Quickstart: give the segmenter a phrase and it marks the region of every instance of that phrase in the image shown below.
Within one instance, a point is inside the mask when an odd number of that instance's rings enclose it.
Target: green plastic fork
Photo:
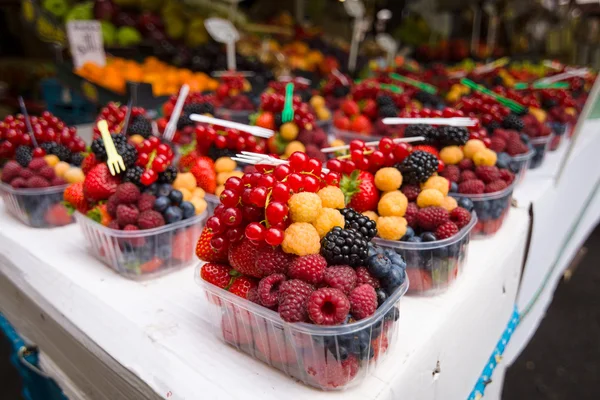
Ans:
[[[466,78],[462,78],[460,82],[464,85],[472,89],[488,95],[493,98],[500,103],[508,108],[515,113],[519,113],[523,112],[527,109],[520,104],[512,100],[499,95],[483,86],[476,83]]]
[[[282,113],[282,123],[285,123],[293,121],[294,117],[293,102],[294,84],[290,82],[286,86],[286,91],[284,107]]]
[[[548,84],[537,82],[532,83],[534,84],[529,84],[525,82],[520,82],[515,84],[513,88],[516,90],[535,89],[568,89],[571,85],[567,82],[556,82]]]
[[[395,80],[399,81],[417,88],[425,92],[432,94],[437,94],[437,89],[435,86],[406,77],[396,73],[392,73],[388,76]]]
[[[403,93],[403,89],[400,87],[395,85],[387,84],[381,84],[378,86],[382,89],[386,89],[389,90],[393,93],[399,94]]]

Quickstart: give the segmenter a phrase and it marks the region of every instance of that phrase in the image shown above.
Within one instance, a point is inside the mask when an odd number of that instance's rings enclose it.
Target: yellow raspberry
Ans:
[[[474,154],[481,150],[485,149],[486,147],[483,141],[482,141],[478,139],[472,139],[467,141],[463,148],[464,155],[466,158],[473,159]]]
[[[422,208],[430,206],[439,206],[443,203],[444,195],[439,190],[435,189],[425,189],[419,193],[417,199],[417,203],[418,207]]]
[[[316,108],[315,110],[317,117],[319,121],[326,121],[330,119],[331,117],[331,113],[328,108],[322,107],[320,108]]]
[[[322,96],[316,95],[311,98],[309,102],[310,102],[311,106],[315,109],[321,108],[325,106],[325,100]]]
[[[184,188],[180,188],[179,191],[182,193],[184,202],[185,201],[190,201],[193,196],[192,197],[192,192],[188,189]]]
[[[377,226],[378,236],[384,239],[389,240],[399,240],[406,233],[407,227],[407,222],[405,218],[397,216],[386,216],[384,217],[380,217],[377,222]]]
[[[330,144],[331,147],[337,147],[346,145],[346,144],[343,140],[339,139],[335,139],[331,141]]]
[[[377,221],[379,217],[374,211],[366,211],[361,214],[363,215],[376,222],[378,222]]]
[[[296,139],[298,135],[299,131],[299,129],[297,125],[293,122],[287,122],[280,127],[280,134],[283,139],[287,141],[291,141]]]
[[[320,198],[316,193],[302,192],[293,195],[288,202],[289,211],[292,222],[304,222],[311,223],[317,218],[322,207],[322,202]]]
[[[286,158],[288,157],[296,151],[305,152],[306,148],[305,147],[301,142],[297,141],[292,141],[285,147],[285,151],[284,155]]]
[[[44,158],[46,162],[50,167],[54,167],[55,166],[59,163],[60,159],[55,155],[45,155]]]
[[[196,216],[205,212],[207,208],[207,202],[202,198],[193,198],[189,201],[194,205]]]
[[[463,151],[457,146],[448,146],[443,148],[440,152],[440,157],[443,162],[447,165],[451,165],[458,164],[464,157]]]
[[[313,254],[318,254],[320,251],[320,237],[314,226],[308,223],[299,222],[301,223],[293,223],[284,231],[284,239],[281,245],[284,252],[301,256]]]
[[[340,209],[345,207],[345,200],[343,192],[338,187],[332,186],[326,186],[318,191],[317,194],[320,198],[322,202],[322,206],[330,208]]]
[[[398,190],[402,184],[402,180],[403,180],[401,172],[397,169],[392,167],[385,167],[387,168],[382,168],[377,171],[374,177],[375,186],[381,191],[387,192],[392,191]]]
[[[55,175],[62,178],[67,171],[71,168],[71,165],[63,161],[59,161],[54,167]]]
[[[458,205],[457,206],[457,202],[453,197],[447,196],[442,200],[441,206],[449,212],[456,208]]]
[[[217,176],[216,181],[218,185],[224,185],[225,182],[231,177],[237,177],[241,178],[244,175],[242,171],[231,171],[229,172],[221,172],[217,174]]]
[[[491,150],[486,148],[475,153],[473,157],[473,161],[476,166],[494,166],[497,160],[497,156],[495,152]]]
[[[237,166],[237,163],[229,157],[221,157],[216,160],[214,164],[216,173],[226,172],[230,172],[234,171]]]
[[[225,190],[225,186],[224,185],[221,185],[217,186],[215,190],[215,194],[216,196],[220,196],[221,193]]]
[[[341,213],[337,209],[329,208],[322,208],[319,213],[318,217],[312,224],[315,228],[321,238],[325,236],[328,232],[336,226],[343,228],[345,224],[345,220]]]
[[[128,140],[134,144],[139,144],[143,142],[144,141],[144,137],[140,135],[136,134],[129,136]]]
[[[381,216],[396,216],[400,217],[404,216],[407,208],[408,202],[407,198],[402,192],[398,191],[392,191],[384,194],[381,198],[378,204],[378,214]]]
[[[446,178],[439,176],[432,176],[420,187],[423,189],[436,189],[440,191],[444,196],[447,196],[449,191],[449,182]]]

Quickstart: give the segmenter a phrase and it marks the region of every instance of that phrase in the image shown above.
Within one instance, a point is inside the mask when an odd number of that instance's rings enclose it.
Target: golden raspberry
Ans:
[[[376,222],[378,222],[377,221],[379,217],[374,211],[366,211],[361,214],[365,216],[366,216],[370,219]]]
[[[320,108],[316,108],[315,110],[317,117],[319,121],[326,121],[330,119],[331,117],[331,113],[328,108],[322,107]]]
[[[421,191],[417,198],[417,203],[418,207],[422,208],[432,206],[439,206],[443,203],[444,195],[439,190],[435,189],[426,189]]]
[[[298,126],[293,122],[288,122],[284,124],[283,124],[280,129],[280,134],[283,139],[287,141],[291,141],[296,139],[298,135],[299,131]]]
[[[446,178],[439,176],[432,176],[421,186],[422,190],[427,189],[436,189],[441,192],[445,196],[447,196],[449,191],[449,182]]]
[[[343,140],[339,139],[335,139],[331,141],[330,144],[331,147],[337,147],[346,145],[346,144]]]
[[[309,102],[310,102],[311,106],[315,109],[321,108],[325,106],[325,100],[322,96],[316,95],[312,97]]]
[[[297,141],[293,141],[289,143],[288,144],[285,148],[284,156],[287,158],[296,151],[305,152],[306,148],[305,147],[301,142]]]
[[[316,193],[302,192],[293,195],[288,202],[289,211],[292,222],[304,222],[311,223],[317,218],[322,207],[322,202],[320,198]]]
[[[482,150],[486,148],[485,144],[481,140],[477,139],[472,139],[467,141],[463,148],[464,155],[466,158],[473,159],[474,154],[481,150]]]
[[[216,187],[215,192],[215,196],[220,196],[223,191],[225,190],[225,186],[224,185],[220,185]]]
[[[322,202],[323,207],[331,208],[340,209],[345,207],[345,202],[344,193],[338,187],[334,186],[326,186],[318,191],[317,194],[320,198]]]
[[[337,209],[329,208],[322,208],[319,213],[317,218],[312,224],[315,228],[321,238],[325,236],[328,232],[336,226],[343,228],[345,224],[345,220],[341,213]]]
[[[451,165],[458,164],[464,157],[463,151],[457,146],[447,146],[442,149],[439,154],[442,161],[447,165]]]
[[[497,156],[495,152],[491,150],[486,148],[475,153],[473,157],[473,161],[476,166],[494,166],[497,160]]]
[[[237,166],[237,163],[229,157],[221,157],[216,160],[214,164],[216,173],[226,172],[230,172],[234,171]]]
[[[384,217],[380,217],[377,222],[378,236],[384,239],[389,240],[399,240],[406,233],[407,227],[407,222],[405,218],[397,216],[388,216]]]
[[[405,215],[406,209],[408,205],[408,201],[406,197],[402,192],[398,191],[391,191],[384,194],[381,198],[378,204],[378,214],[381,216],[394,216],[401,217]]]
[[[453,197],[447,196],[442,200],[441,206],[449,212],[456,208],[458,205],[457,206],[457,202]]]
[[[397,169],[392,167],[381,168],[381,169],[377,171],[374,177],[375,185],[380,191],[386,192],[398,190],[402,184],[402,176],[401,172]]]
[[[320,238],[318,233],[314,226],[308,223],[293,223],[284,231],[284,239],[281,245],[284,252],[301,256],[313,254],[318,254],[320,251]]]

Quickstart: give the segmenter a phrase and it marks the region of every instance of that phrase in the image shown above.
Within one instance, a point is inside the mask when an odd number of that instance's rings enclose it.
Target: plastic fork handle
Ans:
[[[235,129],[246,132],[251,134],[262,135],[273,135],[276,133],[274,131],[265,128],[252,126],[235,122],[206,116],[197,114],[191,114],[190,119],[196,122],[208,123],[229,128]]]
[[[181,88],[177,101],[170,118],[166,128],[165,129],[165,133],[168,133],[169,137],[166,139],[172,139],[171,132],[174,132],[186,99],[188,95],[189,91],[189,86],[185,83]]]
[[[114,143],[110,134],[106,120],[100,120],[97,125],[102,137],[104,144],[105,149],[109,158],[119,155],[115,147]]]

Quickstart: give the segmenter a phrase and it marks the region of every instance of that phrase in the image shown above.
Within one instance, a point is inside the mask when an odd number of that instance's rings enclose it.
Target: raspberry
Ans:
[[[314,254],[296,258],[290,265],[288,271],[288,276],[294,279],[299,279],[312,284],[319,284],[323,279],[325,270],[327,267],[327,262],[324,257],[318,254]]]
[[[121,229],[119,225],[117,220],[111,220],[107,226],[108,228],[112,229],[119,230]]]
[[[338,388],[343,386],[350,382],[357,374],[359,370],[359,362],[355,355],[349,355],[346,359],[340,362],[333,357],[323,358],[323,356],[305,360],[304,366],[307,374],[311,376],[321,387],[329,389]]]
[[[279,273],[286,273],[289,266],[296,256],[289,254],[282,251],[281,247],[266,246],[259,249],[255,260],[256,268],[260,270],[262,276],[267,276]]]
[[[378,304],[375,290],[370,284],[364,284],[355,288],[348,297],[351,307],[351,314],[357,321],[368,317],[375,313]]]
[[[48,181],[42,177],[40,176],[33,176],[29,178],[28,178],[26,182],[26,187],[31,188],[42,188],[49,187],[50,185]]]
[[[464,181],[459,184],[458,191],[459,193],[468,194],[480,194],[484,193],[485,188],[485,184],[480,180],[474,179],[472,180]]]
[[[404,217],[406,220],[409,227],[415,228],[417,225],[417,216],[419,209],[416,203],[409,203]]]
[[[308,320],[307,305],[308,299],[310,295],[314,290],[313,286],[303,281],[294,279],[283,282],[279,287],[279,304],[278,311],[282,320],[289,322],[303,322]]]
[[[119,204],[132,204],[137,202],[140,196],[140,191],[138,187],[134,184],[130,182],[128,182],[119,185],[116,190],[115,195]]]
[[[322,204],[322,207],[337,209],[345,208],[345,202],[344,193],[338,187],[332,186],[326,186],[318,191],[317,194],[321,200]]]
[[[418,224],[422,229],[430,231],[434,231],[436,228],[449,220],[449,214],[444,208],[440,207],[429,207],[420,209],[417,215],[417,220]]]
[[[353,268],[349,266],[332,266],[325,269],[323,281],[329,286],[340,290],[346,294],[350,293],[356,285],[357,279],[357,274]]]
[[[483,165],[488,166],[494,166],[497,160],[497,156],[495,152],[489,149],[483,149],[474,154],[473,159],[474,164],[477,166]]]
[[[474,168],[474,164],[472,160],[470,159],[464,159],[457,165],[462,171],[467,170],[471,170]]]
[[[419,186],[418,185],[406,184],[408,185],[404,185],[401,189],[402,193],[404,193],[408,201],[411,202],[416,201],[417,198],[421,190]]]
[[[450,220],[454,222],[458,228],[459,229],[461,229],[469,223],[471,219],[471,213],[469,212],[465,209],[461,207],[456,208],[450,212]]]
[[[322,207],[322,202],[320,198],[316,193],[302,192],[293,195],[288,202],[289,212],[290,217],[293,222],[313,222],[317,218]]]
[[[454,222],[450,221],[449,221],[437,227],[436,232],[435,230],[435,235],[438,240],[440,240],[451,237],[456,234],[459,230],[457,226]]]
[[[515,177],[515,175],[510,171],[506,169],[501,169],[499,178],[506,182],[509,185],[514,181]]]
[[[56,177],[55,170],[51,167],[46,165],[40,169],[39,168],[38,175],[50,181]]]
[[[378,205],[378,214],[381,216],[396,216],[401,217],[405,214],[408,202],[407,197],[400,191],[395,190],[390,192],[385,193],[380,199]]]
[[[524,143],[522,142],[521,138],[517,136],[516,138],[512,138],[512,137],[508,140],[506,146],[505,151],[511,156],[527,153],[529,151],[529,147]]]
[[[126,239],[128,243],[129,243],[134,247],[140,247],[144,245],[146,241],[144,237],[132,237],[134,238],[130,238]],[[124,226],[123,231],[128,231],[130,232],[135,231],[139,231],[139,229],[136,225],[130,224]]]
[[[28,168],[34,171],[37,171],[44,167],[48,166],[48,163],[46,162],[44,158],[35,158],[29,163]]]
[[[338,325],[345,321],[350,309],[350,302],[346,296],[341,290],[333,288],[321,288],[311,293],[308,299],[307,308],[308,316],[316,325]]]
[[[460,163],[464,157],[463,151],[457,146],[448,146],[443,148],[440,152],[440,157],[442,161],[443,161],[445,165],[452,165]]]
[[[284,252],[301,256],[312,254],[318,254],[320,250],[320,237],[314,226],[308,223],[293,223],[284,231],[284,239],[281,245]]]
[[[50,182],[51,186],[59,186],[67,184],[67,181],[60,177],[56,177]]]
[[[16,177],[18,178],[14,178],[11,182],[11,186],[16,189],[21,188],[25,188],[26,186],[26,180],[20,177]]]
[[[343,227],[345,226],[345,220],[341,213],[337,209],[329,208],[322,208],[319,213],[318,217],[312,224],[315,228],[321,238],[325,236],[328,232],[336,226]]]
[[[393,216],[389,216],[383,217],[383,216],[378,219],[377,224],[378,236],[384,239],[389,240],[399,240],[406,233],[407,227],[407,223],[406,219],[402,217]]]
[[[234,269],[242,274],[259,278],[263,277],[262,272],[256,265],[256,258],[258,253],[259,247],[255,244],[246,238],[242,240],[231,244],[229,251],[228,258],[229,263]]]
[[[455,165],[446,165],[444,169],[440,174],[442,176],[452,182],[458,182],[460,177],[461,172],[459,167]]]
[[[107,208],[106,208],[108,213],[111,217],[116,218],[116,215],[117,207],[119,204],[117,199],[115,195],[111,195],[108,199],[106,203]]]
[[[490,183],[496,180],[500,179],[500,173],[498,168],[494,166],[478,166],[475,170],[477,177],[485,183]]]
[[[357,277],[356,286],[361,286],[359,285],[367,284],[371,285],[375,290],[381,287],[380,283],[378,279],[372,276],[366,267],[361,266],[361,267],[356,268],[356,273]]]
[[[151,194],[147,193],[143,193],[140,197],[138,201],[138,208],[141,212],[153,209],[155,200],[156,200],[156,197]]]
[[[493,134],[493,138],[499,138],[505,141],[505,142],[508,141],[510,136],[511,136],[511,132],[515,132],[502,129],[496,129]]]
[[[207,263],[202,266],[200,273],[201,278],[206,281],[218,287],[223,289],[228,286],[231,278],[230,274],[231,268],[230,266],[213,263]]]
[[[140,215],[139,211],[136,206],[127,204],[121,204],[117,206],[116,215],[117,220],[119,223],[119,225],[123,227],[130,224],[135,225]]]
[[[150,229],[162,226],[166,223],[165,222],[163,216],[158,212],[153,210],[149,210],[140,213],[137,223],[140,229]]]
[[[506,189],[508,186],[506,182],[500,179],[486,185],[485,188],[485,193],[493,193]]]
[[[442,204],[444,197],[443,193],[436,189],[424,189],[419,195],[417,199],[417,205],[421,208],[432,206],[439,206]]]
[[[239,276],[241,277],[236,278],[229,288],[228,290],[229,292],[245,299],[248,299],[250,295],[252,297],[256,295],[252,289],[256,289],[257,285],[258,285],[255,279],[249,277],[243,276]]]
[[[477,179],[477,175],[473,171],[469,170],[463,170],[460,176],[459,182],[462,182]]]
[[[398,169],[389,167],[379,169],[376,173],[374,177],[375,185],[379,190],[384,192],[395,191],[399,189],[402,184],[402,174]]]
[[[491,138],[491,140],[490,149],[498,153],[504,151],[506,147],[507,144],[505,140],[497,136],[495,136]]]
[[[267,307],[273,307],[279,303],[279,293],[278,293],[280,285],[286,280],[286,276],[283,274],[272,274],[260,280],[258,287],[258,296],[261,304]]]
[[[422,190],[429,189],[435,189],[441,192],[445,197],[449,191],[450,184],[449,180],[443,177],[439,176],[431,176],[422,186]]]
[[[22,168],[20,164],[15,161],[10,160],[6,163],[2,170],[2,173],[1,178],[3,182],[9,183],[14,179],[19,176],[19,175],[23,168]]]
[[[31,177],[35,176],[35,173],[28,169],[24,168],[20,171],[19,176],[22,178],[26,180],[30,179]]]

